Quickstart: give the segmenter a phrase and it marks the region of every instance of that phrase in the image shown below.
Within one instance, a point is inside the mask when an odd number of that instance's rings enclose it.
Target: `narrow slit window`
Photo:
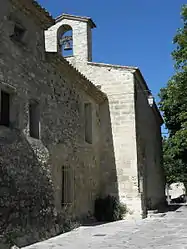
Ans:
[[[92,144],[92,107],[91,103],[85,103],[84,107],[85,119],[85,141],[90,144]]]
[[[9,127],[10,121],[10,94],[6,93],[8,92],[2,91],[1,92],[1,110],[0,121],[0,125],[3,125]]]
[[[39,104],[35,102],[33,102],[29,104],[29,126],[30,136],[34,138],[39,139],[40,135],[40,115]]]
[[[72,203],[72,179],[71,175],[72,176],[71,172],[70,167],[67,167],[63,166],[62,169],[62,185],[61,194],[62,192],[61,197],[61,202],[62,206],[64,206]]]

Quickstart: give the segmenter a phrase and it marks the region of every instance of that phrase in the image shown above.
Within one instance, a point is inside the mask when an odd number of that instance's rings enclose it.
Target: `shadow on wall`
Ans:
[[[107,102],[106,100],[100,107],[100,113],[101,133],[101,155],[100,159],[101,177],[101,197],[105,196],[110,195],[114,196],[119,199],[119,192],[118,187],[117,174],[115,158],[112,129],[111,123],[111,119],[108,100]]]
[[[142,209],[145,218],[148,210],[153,210],[158,208],[158,207],[166,204],[165,201],[164,187],[165,185],[164,174],[162,166],[162,146],[161,131],[160,127],[162,123],[160,116],[156,114],[154,110],[154,106],[149,105],[148,98],[149,91],[143,88],[138,80],[136,78],[135,85],[135,100],[136,122],[136,138],[138,162],[138,171],[139,191],[141,195]]]
[[[26,137],[19,130],[11,129],[1,126],[0,133],[0,239],[0,248],[2,248],[1,243],[6,240],[10,245],[15,244],[21,247],[41,240],[41,238],[48,238],[59,233],[56,217],[54,213],[55,209],[54,202],[54,189],[51,176],[51,159],[49,153],[44,145],[34,139],[28,141]],[[100,182],[100,190],[97,194],[101,196],[113,195],[119,199],[116,167],[110,114],[108,102],[107,101],[100,106],[100,122],[101,126],[100,147],[100,179],[96,179]],[[37,153],[34,149],[36,143]]]
[[[11,130],[8,128],[2,126],[0,133],[0,232],[1,242],[5,240],[10,243],[16,244],[19,246],[23,246],[39,240],[39,238],[44,237],[51,236],[51,229],[54,224],[54,212],[53,189],[52,183],[47,163],[40,163],[29,143],[23,135],[17,130]]]

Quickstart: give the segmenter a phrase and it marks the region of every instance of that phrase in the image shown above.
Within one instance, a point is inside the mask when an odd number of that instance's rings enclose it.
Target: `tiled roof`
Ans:
[[[93,62],[88,62],[89,65],[97,66],[102,67],[107,67],[119,69],[124,69],[129,70],[134,72],[134,71],[138,69],[138,67],[132,66],[125,66],[121,65],[109,64],[105,63]]]
[[[76,77],[76,79],[78,78],[79,87],[94,99],[100,104],[107,100],[107,95],[103,92],[97,87],[87,78],[77,69],[70,64],[65,58],[58,54],[54,52],[55,53],[50,52],[46,52],[46,58],[48,61],[50,63],[56,66],[59,71],[62,70],[64,75],[67,74],[67,76],[71,75],[71,77]]]
[[[91,28],[95,28],[96,26],[96,25],[90,17],[80,16],[72,15],[64,13],[59,16],[55,18],[56,23],[64,19],[75,20],[81,21],[84,22],[88,22],[91,27]]]
[[[45,29],[49,28],[51,26],[55,23],[55,21],[50,13],[37,2],[39,1],[33,0],[11,0],[13,5],[20,9],[21,11],[27,13],[25,14],[29,14],[33,16],[37,22],[38,23]]]
[[[33,5],[43,14],[48,18],[52,19],[53,21],[53,18],[51,14],[44,8],[39,4],[37,0],[31,0]]]

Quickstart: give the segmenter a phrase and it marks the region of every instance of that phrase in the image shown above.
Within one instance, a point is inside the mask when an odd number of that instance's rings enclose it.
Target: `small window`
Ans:
[[[1,110],[0,121],[0,125],[3,125],[9,127],[10,119],[10,96],[7,92],[3,91],[1,91]]]
[[[92,144],[92,107],[91,103],[85,103],[84,107],[85,121],[85,141],[90,144]]]
[[[73,184],[72,179],[73,179],[71,169],[70,167],[63,166],[62,169],[62,183],[61,187],[62,185],[61,192],[61,202],[62,206],[69,205],[67,204],[72,204],[73,193],[73,189],[72,188]]]
[[[19,24],[15,24],[14,28],[14,32],[12,36],[10,37],[16,41],[23,42],[23,39],[26,31],[25,28],[24,28]]]
[[[39,139],[40,135],[40,115],[39,104],[36,102],[31,102],[29,105],[29,126],[30,136],[34,138]]]

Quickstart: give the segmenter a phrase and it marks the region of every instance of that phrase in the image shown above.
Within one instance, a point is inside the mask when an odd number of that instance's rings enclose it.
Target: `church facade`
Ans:
[[[71,31],[72,43],[72,54],[65,57],[69,62],[83,74],[101,90],[106,94],[108,99],[111,127],[111,133],[105,130],[106,136],[110,134],[113,142],[115,167],[116,167],[118,191],[120,200],[128,205],[134,214],[143,214],[147,209],[151,209],[155,207],[164,200],[164,179],[161,165],[162,161],[162,149],[161,126],[163,122],[162,118],[156,105],[152,98],[151,93],[139,69],[135,67],[124,66],[93,62],[92,59],[92,29],[97,27],[91,18],[64,14],[56,18],[55,25],[51,26],[45,33],[45,41],[46,51],[50,53],[64,53],[63,48],[59,46],[61,38],[66,37],[67,32]],[[107,171],[113,163],[110,157],[105,158],[101,152],[101,166],[106,174],[104,177],[105,185],[105,194],[112,193],[112,187],[115,183],[110,178],[112,173]]]
[[[24,240],[20,239],[17,243],[21,246],[39,240],[41,231],[47,231],[51,236],[58,232],[56,227],[51,233],[54,222],[54,217],[66,207],[72,215],[83,216],[93,215],[95,199],[100,196],[114,195],[127,205],[130,215],[138,217],[145,217],[147,210],[155,208],[164,201],[164,178],[161,165],[162,158],[161,139],[161,131],[162,119],[155,103],[149,103],[150,91],[139,69],[134,67],[119,66],[92,62],[91,56],[91,29],[95,27],[94,22],[89,18],[67,15],[63,15],[54,20],[35,0],[2,0],[0,15],[0,149],[0,237],[17,230],[24,231]],[[62,48],[60,39],[71,28],[73,35],[73,55],[68,57],[62,56]]]

